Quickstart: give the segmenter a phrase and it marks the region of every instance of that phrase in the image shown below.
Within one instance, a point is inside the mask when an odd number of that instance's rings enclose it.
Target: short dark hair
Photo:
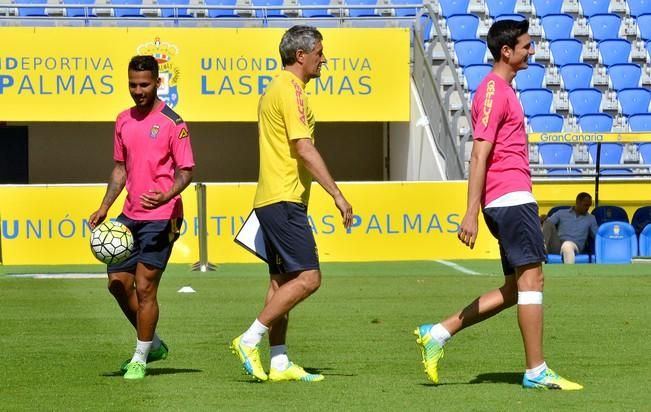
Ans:
[[[312,52],[317,41],[323,41],[323,36],[315,27],[302,25],[295,25],[286,31],[282,38],[279,46],[279,50],[283,67],[296,63],[296,51],[300,49],[308,53]]]
[[[577,203],[582,201],[586,199],[592,199],[592,197],[589,193],[585,192],[582,192],[577,195],[576,200]]]
[[[487,45],[496,63],[501,59],[501,48],[505,45],[512,49],[514,49],[517,44],[519,37],[528,32],[529,26],[529,21],[526,19],[520,21],[512,20],[501,20],[494,23],[489,29],[487,36]]]
[[[155,79],[158,79],[159,75],[159,66],[157,60],[153,56],[149,55],[141,55],[132,57],[129,63],[128,68],[129,71],[150,71]]]

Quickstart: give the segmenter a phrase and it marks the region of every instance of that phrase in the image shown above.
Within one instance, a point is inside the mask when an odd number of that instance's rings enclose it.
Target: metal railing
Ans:
[[[470,138],[469,130],[460,140],[457,136],[459,117],[464,116],[470,119],[469,113],[461,84],[454,68],[454,64],[438,24],[438,14],[429,4],[418,16],[414,32],[414,55],[413,78],[422,101],[437,148],[445,160],[446,177],[451,180],[463,179],[466,175],[464,145]],[[445,62],[452,70],[455,84],[442,95],[440,91],[441,79],[445,66],[441,65],[436,71],[432,64],[432,52],[437,45],[441,45],[445,53]],[[459,93],[462,103],[462,109],[450,116],[451,97],[453,92]],[[426,41],[423,37],[426,27],[433,26],[434,35]]]
[[[134,5],[130,4],[24,4],[18,3],[0,4],[0,23],[18,25],[26,21],[34,25],[61,22],[83,23],[87,25],[100,24],[104,22],[120,22],[126,25],[134,25],[145,24],[157,21],[175,23],[182,22],[189,23],[238,24],[265,27],[286,22],[290,24],[296,20],[313,22],[313,25],[322,25],[334,27],[360,24],[398,26],[403,21],[413,22],[415,16],[397,16],[395,10],[413,9],[420,10],[423,4],[333,5],[306,5],[260,6],[239,4],[234,6],[214,5],[183,5],[149,4]],[[327,15],[310,17],[301,16],[304,10],[325,10],[329,11]],[[115,9],[124,10],[133,10],[135,14],[127,16],[115,16]],[[351,9],[368,11],[368,15],[360,16],[348,16]],[[69,16],[68,9],[76,12],[74,16]],[[169,16],[163,16],[163,10],[171,12]],[[35,10],[31,16],[29,10]]]

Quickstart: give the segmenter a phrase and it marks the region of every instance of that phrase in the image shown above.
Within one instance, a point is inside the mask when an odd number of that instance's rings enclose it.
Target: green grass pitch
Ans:
[[[264,265],[220,265],[214,273],[191,272],[186,265],[171,265],[163,277],[158,297],[162,313],[157,330],[170,347],[170,358],[150,365],[148,378],[140,382],[125,382],[117,371],[121,362],[132,354],[136,336],[107,291],[105,279],[37,279],[9,277],[9,273],[102,272],[103,266],[67,267],[0,267],[0,410],[67,410],[316,411],[382,410],[387,411],[439,411],[644,410],[649,407],[649,300],[651,296],[651,265],[602,266],[598,265],[545,265],[545,354],[548,364],[559,373],[586,386],[582,392],[547,392],[522,390],[523,352],[514,308],[460,333],[449,342],[441,367],[441,386],[428,385],[412,331],[419,324],[439,320],[486,290],[502,284],[498,261],[461,261],[455,262],[481,274],[469,275],[435,262],[346,263],[324,264],[322,289],[292,311],[288,341],[290,360],[323,373],[327,379],[320,383],[252,383],[228,351],[228,341],[248,327],[261,307],[268,282]],[[176,293],[179,288],[190,285],[197,291],[192,294]],[[268,368],[267,344],[262,349],[263,361]]]

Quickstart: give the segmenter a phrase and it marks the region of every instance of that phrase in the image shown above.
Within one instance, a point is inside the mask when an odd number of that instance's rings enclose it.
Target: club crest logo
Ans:
[[[136,50],[138,55],[151,55],[159,62],[159,75],[161,83],[158,89],[158,97],[165,102],[170,108],[174,108],[178,103],[179,99],[178,82],[180,74],[180,69],[174,58],[178,55],[179,51],[177,46],[173,44],[165,42],[161,42],[160,38],[156,37],[154,41],[142,44]]]
[[[151,139],[156,139],[160,129],[160,127],[158,124],[154,124],[156,125],[153,125],[150,131],[150,135],[149,135]]]

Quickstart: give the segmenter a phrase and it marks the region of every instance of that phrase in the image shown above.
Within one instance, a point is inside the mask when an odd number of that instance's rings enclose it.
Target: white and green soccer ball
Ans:
[[[134,240],[131,232],[124,224],[117,222],[105,221],[94,229],[91,234],[90,243],[91,250],[96,258],[107,265],[112,264],[118,264],[126,260],[134,252]]]

